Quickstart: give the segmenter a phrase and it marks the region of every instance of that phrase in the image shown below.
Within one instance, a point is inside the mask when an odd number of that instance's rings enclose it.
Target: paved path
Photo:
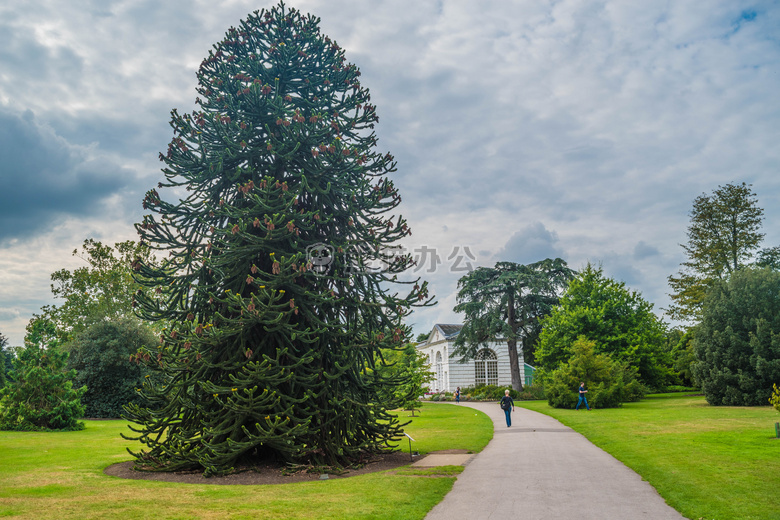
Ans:
[[[654,489],[634,472],[579,434],[551,417],[517,407],[512,415],[512,427],[507,428],[503,412],[496,403],[460,403],[484,412],[493,420],[495,431],[494,437],[485,449],[468,463],[449,494],[426,516],[426,520],[453,520],[566,519],[587,520],[684,519],[681,515],[666,504]],[[600,413],[581,411],[576,413]]]

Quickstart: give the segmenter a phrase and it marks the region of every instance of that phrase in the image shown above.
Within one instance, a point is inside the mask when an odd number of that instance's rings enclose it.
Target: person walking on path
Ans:
[[[506,419],[507,427],[511,427],[511,414],[514,410],[514,402],[510,395],[510,391],[507,389],[504,396],[499,403],[503,411],[504,409]]]
[[[424,520],[471,520],[484,519],[505,520],[560,519],[593,520],[616,519],[647,520],[686,520],[682,515],[670,507],[652,486],[632,470],[576,432],[550,417],[519,406],[513,414],[515,425],[511,428],[505,427],[504,414],[495,402],[464,401],[461,406],[485,413],[489,417],[494,434],[487,446],[467,463],[444,499],[427,514]],[[533,478],[517,480],[519,464],[527,468],[533,468]]]
[[[459,404],[460,400],[460,387],[457,387],[455,394],[456,405],[457,404]]]
[[[581,382],[579,389],[579,398],[575,410],[579,410],[580,405],[584,402],[585,406],[589,412],[591,410],[588,403],[585,395],[588,391],[585,388],[585,383]]]

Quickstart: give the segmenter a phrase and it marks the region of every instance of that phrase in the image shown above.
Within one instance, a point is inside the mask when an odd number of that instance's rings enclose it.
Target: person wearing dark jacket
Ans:
[[[505,392],[505,396],[501,398],[500,405],[503,411],[504,410],[506,418],[507,427],[511,427],[511,412],[514,411],[514,402],[510,395],[508,388]]]
[[[588,391],[585,388],[585,383],[581,382],[579,389],[579,398],[575,410],[579,410],[580,405],[584,402],[585,405],[588,411],[591,411],[585,395]]]

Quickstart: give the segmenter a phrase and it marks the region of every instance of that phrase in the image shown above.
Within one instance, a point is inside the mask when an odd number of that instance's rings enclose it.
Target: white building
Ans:
[[[430,384],[430,389],[435,392],[452,392],[458,387],[462,388],[479,385],[511,386],[511,375],[507,341],[492,341],[479,350],[476,357],[464,363],[460,362],[461,356],[453,355],[455,339],[464,325],[444,324],[436,324],[426,341],[417,345],[418,351],[427,356],[435,379]],[[518,341],[517,349],[522,381],[529,385],[533,368],[525,364],[522,349],[522,342]]]

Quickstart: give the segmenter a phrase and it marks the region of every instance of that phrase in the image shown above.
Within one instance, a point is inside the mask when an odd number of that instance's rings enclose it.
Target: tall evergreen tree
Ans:
[[[142,391],[152,404],[148,407],[128,406],[126,416],[137,424],[135,437],[150,449],[136,453],[138,466],[159,470],[202,467],[206,475],[228,472],[235,464],[270,457],[289,461],[305,459],[322,464],[344,464],[386,447],[400,436],[400,424],[377,399],[387,382],[372,368],[379,348],[401,348],[410,332],[401,322],[414,305],[429,304],[426,285],[411,280],[406,297],[389,290],[412,259],[392,249],[410,231],[404,219],[389,214],[402,200],[388,175],[396,169],[392,155],[375,152],[377,115],[355,65],[347,63],[342,48],[319,31],[319,19],[280,5],[248,16],[210,51],[197,73],[200,109],[188,115],[172,111],[173,140],[163,156],[165,181],[157,187],[186,197],[169,203],[155,189],[148,192],[143,204],[150,212],[137,227],[144,243],[170,255],[158,269],[140,260],[133,266],[145,288],[137,295],[138,315],[151,320],[171,320],[157,348],[142,350],[133,358],[163,371],[168,381],[161,385],[146,384]]]
[[[693,375],[711,405],[765,405],[772,394],[773,384],[780,380],[780,296],[780,272],[765,268],[745,268],[731,276],[727,281],[719,282],[708,293],[704,303],[701,322],[695,329],[693,344],[696,360],[692,365]]]
[[[18,356],[13,360],[9,383],[0,390],[0,429],[5,430],[30,431],[49,430],[79,430],[84,428],[84,423],[76,420],[84,415],[84,407],[80,401],[87,388],[74,389],[71,381],[75,375],[75,371],[66,371],[67,353],[62,351],[56,338],[54,323],[36,316],[29,322],[25,339],[25,348],[18,350]]]
[[[0,333],[0,389],[6,384],[7,374],[11,367],[11,359],[8,352],[5,349],[7,342],[7,338]]]
[[[481,346],[498,339],[506,340],[510,365],[513,389],[522,390],[517,347],[518,340],[529,346],[538,337],[540,318],[550,313],[558,301],[559,294],[575,274],[562,259],[556,258],[525,265],[508,262],[499,262],[492,268],[480,267],[459,280],[456,311],[465,313],[464,325],[456,339],[454,352],[465,359],[473,359]]]
[[[758,248],[764,236],[760,231],[764,210],[758,206],[757,199],[749,184],[743,183],[720,186],[710,195],[703,194],[695,199],[690,215],[691,219],[687,234],[688,242],[682,245],[688,259],[684,262],[678,276],[669,276],[668,281],[673,293],[669,295],[673,301],[666,313],[674,320],[695,320],[700,317],[702,303],[708,290],[716,283],[747,264]],[[771,250],[766,250],[767,262],[771,261]]]

